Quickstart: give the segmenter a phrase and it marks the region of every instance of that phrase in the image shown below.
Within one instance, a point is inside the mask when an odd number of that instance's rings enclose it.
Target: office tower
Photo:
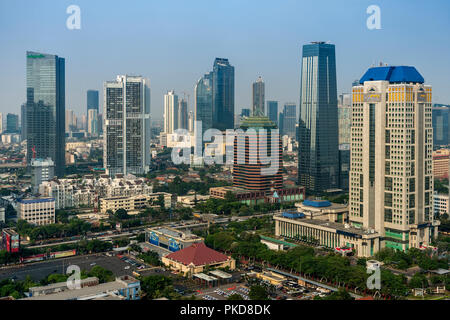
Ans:
[[[98,111],[95,109],[89,109],[88,112],[88,133],[92,136],[98,136]]]
[[[283,114],[282,135],[287,135],[291,138],[295,139],[296,137],[296,104],[294,103],[285,103],[283,111]]]
[[[21,139],[22,141],[26,140],[27,133],[26,126],[26,103],[23,103],[21,106]],[[2,130],[1,129],[1,123],[0,126],[0,134]],[[1,118],[1,115],[0,117]],[[1,119],[0,120],[1,122]]]
[[[339,140],[339,144],[350,144],[351,128],[351,95],[346,93],[343,94],[339,95],[338,104],[338,120]]]
[[[6,132],[9,133],[18,133],[19,131],[19,116],[15,114],[8,113],[7,115],[6,122]]]
[[[4,114],[0,113],[0,135],[3,131],[3,115]]]
[[[278,125],[278,101],[267,101],[267,115],[271,121]]]
[[[98,127],[98,132],[99,134],[103,134],[103,116],[102,114],[98,114],[98,121],[97,119]]]
[[[87,108],[86,113],[88,114],[91,109],[97,110],[97,114],[99,111],[99,92],[96,90],[88,90],[87,93]]]
[[[213,127],[220,130],[234,129],[234,67],[230,65],[228,59],[220,58],[216,58],[214,63],[212,75],[213,75]]]
[[[255,116],[264,116],[265,114],[264,105],[265,107],[265,84],[263,81],[261,76],[253,83],[252,87],[253,105],[252,103],[253,109],[252,109],[254,117]]]
[[[177,128],[184,129],[188,129],[188,111],[187,100],[183,98],[180,101],[179,99],[178,110],[178,117],[177,115],[178,121]]]
[[[87,116],[86,114],[82,114],[81,117],[81,129],[85,131],[87,131],[88,123]]]
[[[65,59],[54,55],[40,53],[27,51],[27,92],[26,115],[27,139],[27,162],[29,166],[34,153],[37,158],[51,158],[55,164],[55,174],[59,177],[64,176],[65,166]]]
[[[104,133],[103,137],[104,141],[103,160],[106,173],[113,176],[119,173],[125,174],[144,174],[148,172],[151,158],[150,145],[150,85],[149,80],[140,76],[136,76],[118,75],[116,81],[109,81],[104,83],[104,101],[103,105],[104,125]]]
[[[242,133],[234,138],[234,144],[233,186],[243,188],[254,191],[260,191],[267,192],[283,188],[282,167],[283,169],[282,156],[282,144],[276,125],[265,116],[256,117],[252,116],[242,120],[240,127],[246,133]],[[273,161],[277,162],[277,167],[273,167],[275,171],[265,173],[261,170],[267,169],[271,165],[262,163],[262,154],[268,155]],[[266,151],[261,154],[260,149],[263,150],[261,146],[262,140],[262,130],[266,130]],[[274,156],[272,153],[274,143],[276,152]]]
[[[74,118],[73,119],[74,115],[73,110],[68,109],[66,110],[65,111],[65,132],[69,132],[72,131],[73,122]]]
[[[195,116],[193,111],[189,111],[188,118],[188,130],[190,133],[194,132],[194,126]]]
[[[168,92],[164,96],[164,132],[167,134],[172,134],[178,127],[178,107],[179,109],[178,97],[173,90]]]
[[[284,116],[283,112],[281,112],[280,111],[278,124],[280,135],[281,136],[285,135],[283,134],[284,130],[283,127],[284,129]]]
[[[250,109],[246,108],[243,108],[241,111],[241,117],[250,117]]]
[[[201,78],[198,81],[195,87],[195,122],[201,122],[202,128],[201,136],[208,129],[212,128],[213,122],[213,86],[212,82],[213,76],[212,72],[206,74]]]
[[[432,163],[433,136],[432,121],[432,87],[424,84],[424,79],[414,67],[405,66],[371,67],[360,80],[360,86],[353,86],[352,115],[351,163],[350,174],[350,211],[349,220],[353,225],[375,230],[383,239],[382,247],[388,247],[401,250],[430,244],[433,238],[437,237],[437,223],[433,216],[433,186]]]
[[[31,159],[31,182],[33,193],[37,193],[42,182],[52,180],[54,177],[54,162],[49,158],[45,159]]]
[[[329,189],[337,188],[338,184],[338,137],[339,139],[336,76],[335,45],[322,42],[315,42],[303,46],[301,77],[300,102],[299,133],[299,158],[298,183],[314,193],[323,192]]]
[[[432,110],[433,135],[433,146],[435,150],[438,147],[444,146],[445,147],[449,145],[449,131],[450,127],[449,125],[450,107],[444,105],[434,104]]]

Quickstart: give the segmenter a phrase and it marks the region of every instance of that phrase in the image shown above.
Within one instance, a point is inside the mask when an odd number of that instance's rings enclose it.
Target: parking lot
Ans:
[[[94,255],[80,256],[37,262],[0,270],[0,280],[11,278],[17,280],[24,280],[28,274],[35,281],[39,281],[51,274],[57,273],[62,275],[66,271],[68,266],[73,265],[79,266],[81,270],[89,271],[96,265],[100,266],[113,272],[115,276],[129,275],[132,276],[134,271],[140,271],[140,269],[148,268],[148,266],[131,258],[126,258],[128,261],[117,256],[108,256],[105,254],[96,254]]]
[[[241,295],[244,300],[249,300],[249,289],[243,285],[230,284],[221,286],[218,287],[210,288],[203,290],[198,290],[201,291],[197,293],[196,296],[204,300],[227,300],[228,297],[234,294]]]

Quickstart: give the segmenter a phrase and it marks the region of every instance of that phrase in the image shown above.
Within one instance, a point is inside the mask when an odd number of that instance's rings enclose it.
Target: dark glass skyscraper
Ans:
[[[450,134],[449,130],[450,128],[449,124],[450,108],[449,106],[437,104],[434,104],[432,110],[433,137],[433,147],[436,148],[442,146],[449,146],[449,140]]]
[[[283,121],[281,131],[282,135],[287,135],[292,138],[296,138],[296,104],[294,103],[285,103],[283,111],[283,118],[282,116]]]
[[[303,46],[301,77],[299,129],[299,157],[298,183],[313,192],[319,192],[338,187],[339,162],[338,149],[338,118],[335,49],[335,45],[322,42],[315,42]]]
[[[195,121],[202,121],[202,136],[205,131],[212,128],[213,120],[213,105],[212,76],[212,72],[211,72],[204,75],[197,83],[195,87]]]
[[[230,65],[228,59],[222,58],[216,58],[214,63],[213,70],[213,127],[220,130],[234,129],[234,67]]]
[[[6,124],[6,133],[18,133],[19,131],[19,116],[15,114],[8,113],[7,115]]]
[[[27,51],[27,101],[26,106],[27,162],[29,166],[34,155],[38,158],[51,158],[55,163],[57,177],[63,177],[65,168],[65,59],[54,55],[40,53]]]
[[[90,109],[94,109],[98,111],[96,112],[99,112],[99,92],[96,90],[88,90],[87,93],[87,113],[85,114],[88,114]]]
[[[276,101],[267,101],[267,115],[271,121],[278,125],[278,102]]]

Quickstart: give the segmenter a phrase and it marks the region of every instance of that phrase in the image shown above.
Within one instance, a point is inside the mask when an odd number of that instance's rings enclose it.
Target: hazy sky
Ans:
[[[60,55],[66,59],[66,109],[73,109],[79,114],[86,110],[86,90],[91,89],[100,90],[100,105],[103,106],[103,81],[115,80],[116,74],[135,74],[150,78],[152,96],[151,105],[153,118],[162,118],[163,94],[172,88],[181,96],[183,91],[190,95],[189,109],[193,109],[193,91],[196,81],[206,72],[210,71],[215,57],[227,57],[235,68],[235,102],[236,112],[251,105],[251,83],[261,75],[266,83],[266,100],[279,100],[281,107],[284,102],[299,102],[301,45],[313,41],[329,41],[336,45],[338,93],[349,92],[353,80],[359,79],[369,66],[380,61],[393,65],[414,65],[433,88],[433,102],[450,103],[450,1],[443,0],[427,1],[405,0],[332,0],[328,1],[274,0],[177,0],[114,1],[90,0],[0,0],[0,112],[18,113],[26,95],[26,51],[30,50]],[[67,8],[72,3],[81,8],[81,30],[66,29]],[[374,5],[381,7],[381,30],[369,30],[366,25],[368,5]]]

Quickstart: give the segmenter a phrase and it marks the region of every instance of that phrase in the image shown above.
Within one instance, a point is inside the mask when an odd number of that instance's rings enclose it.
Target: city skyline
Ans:
[[[98,16],[104,3],[100,2],[93,4],[80,0],[82,22],[80,30],[70,30],[65,27],[66,3],[43,2],[20,7],[21,15],[5,15],[1,20],[0,37],[11,44],[0,53],[0,65],[5,75],[0,81],[0,85],[5,89],[0,111],[19,114],[21,105],[26,99],[23,87],[15,84],[25,82],[25,71],[23,67],[23,57],[26,50],[50,53],[66,57],[67,107],[79,114],[86,110],[86,92],[90,89],[101,91],[103,82],[117,74],[140,75],[149,78],[152,83],[152,119],[162,119],[163,95],[169,88],[179,92],[187,91],[193,97],[195,83],[209,69],[211,60],[217,57],[227,57],[236,69],[235,113],[239,115],[241,108],[251,108],[252,93],[248,88],[258,75],[262,76],[266,84],[266,99],[284,102],[293,101],[298,104],[298,94],[301,51],[301,45],[318,40],[329,41],[336,45],[338,93],[350,92],[352,82],[361,77],[361,71],[382,61],[391,65],[414,65],[420,70],[427,82],[435,84],[434,103],[445,103],[450,102],[450,95],[445,88],[450,62],[444,57],[449,45],[439,40],[434,30],[444,29],[450,22],[443,16],[447,10],[434,10],[437,4],[448,8],[448,3],[437,1],[423,8],[420,3],[409,2],[405,9],[408,15],[396,16],[397,9],[404,1],[389,2],[379,1],[382,29],[370,31],[366,26],[366,9],[371,3],[367,1],[354,2],[343,10],[339,5],[328,1],[322,3],[330,17],[321,27],[317,22],[319,5],[287,1],[276,5],[262,1],[257,17],[251,17],[247,23],[239,22],[239,17],[248,13],[251,8],[252,2],[238,6],[236,2],[224,4],[212,4],[213,8],[202,8],[202,1],[190,7],[178,1],[158,5],[157,9],[151,4],[141,2],[142,9],[135,13],[138,19],[143,11],[156,16],[155,22],[143,22],[142,30],[150,39],[144,43],[131,43],[134,50],[125,54],[121,49],[113,51],[106,42],[111,38],[103,25],[113,25],[114,30],[124,26],[116,18],[130,19],[130,11],[120,3],[109,8],[108,15]],[[222,16],[227,9],[239,8],[233,17],[219,25],[212,24],[212,30],[205,35],[209,40],[199,44],[200,38],[191,36],[192,28],[198,28],[197,22],[189,24],[185,31],[182,27],[198,16],[207,18],[207,22]],[[251,23],[259,17],[268,15],[271,11],[275,22],[264,25],[254,39],[247,41],[248,35],[255,31]],[[182,17],[172,28],[159,18],[175,4],[174,15]],[[187,49],[182,57],[170,52],[172,44],[168,44],[166,38],[172,36],[181,41],[171,41]],[[299,18],[290,25],[279,21],[282,14],[297,14]],[[39,8],[46,23],[39,24],[32,13]],[[12,7],[21,5],[19,1],[0,11],[19,12]],[[433,59],[427,59],[426,54],[433,51]],[[422,36],[423,40],[419,43],[412,40]],[[188,110],[195,110],[192,99]],[[218,32],[226,37],[213,37]],[[269,50],[260,50],[267,47],[267,43],[271,44]],[[23,41],[11,41],[19,36]],[[417,26],[419,20],[428,22]],[[189,14],[183,18],[183,14],[187,9]],[[49,36],[38,37],[39,32]],[[233,33],[234,39],[226,35]],[[277,37],[281,33],[285,36]]]

